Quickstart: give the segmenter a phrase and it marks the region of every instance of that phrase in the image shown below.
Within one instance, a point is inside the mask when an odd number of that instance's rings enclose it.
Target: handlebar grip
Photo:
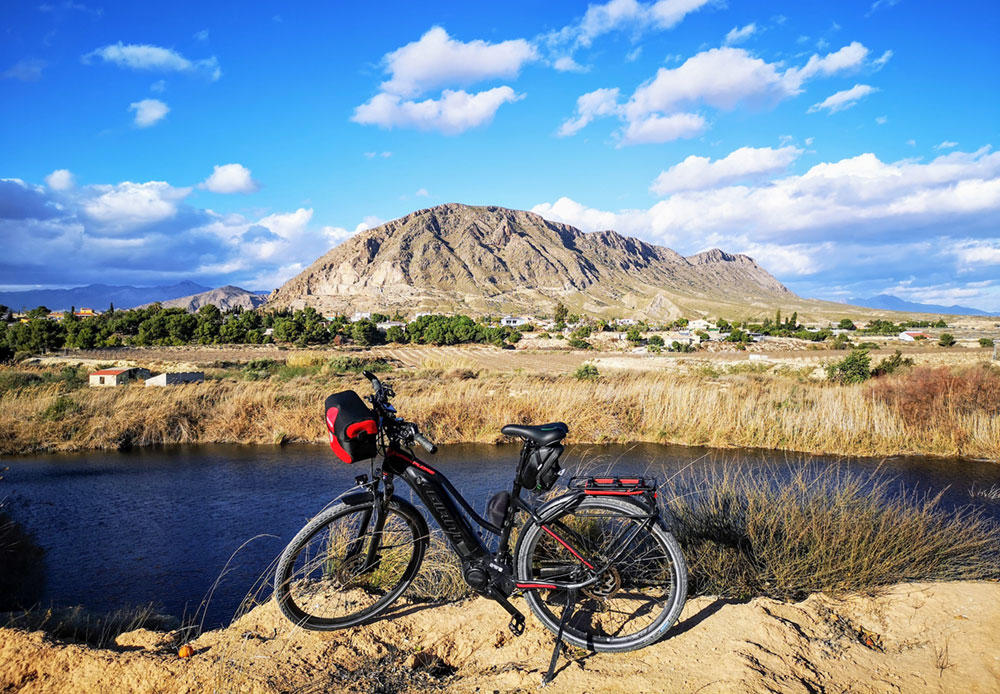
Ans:
[[[371,381],[373,380],[377,380],[373,372],[369,370],[363,370],[362,375]]]
[[[414,433],[414,441],[422,446],[429,454],[434,454],[438,451],[437,446],[421,434],[419,433]]]

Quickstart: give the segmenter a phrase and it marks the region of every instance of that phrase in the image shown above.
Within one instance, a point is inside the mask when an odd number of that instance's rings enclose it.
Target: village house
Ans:
[[[712,324],[708,321],[703,319],[697,319],[688,322],[688,326],[687,326],[690,330],[697,331],[699,330],[704,331],[708,331]]]
[[[899,333],[898,340],[906,342],[913,342],[919,340],[930,339],[930,335],[927,334],[920,331],[906,331]]]
[[[75,312],[74,315],[78,318],[83,318],[94,317],[100,315],[91,308],[81,308],[80,310]]]
[[[145,387],[156,386],[161,387],[175,385],[179,385],[191,383],[199,383],[204,381],[204,372],[173,372],[171,373],[163,373],[145,380]]]
[[[377,329],[382,333],[386,333],[390,328],[394,327],[398,327],[404,330],[407,324],[405,322],[397,321],[389,321],[381,322],[376,324]]]
[[[150,373],[148,369],[133,367],[118,367],[98,370],[89,374],[89,386],[96,387],[118,386],[127,384],[133,380],[149,378]]]
[[[351,319],[351,322],[357,322],[363,320],[371,320],[371,312],[359,312],[354,313]]]
[[[511,316],[508,315],[502,318],[500,322],[503,327],[519,327],[528,324],[529,320],[527,318]]]

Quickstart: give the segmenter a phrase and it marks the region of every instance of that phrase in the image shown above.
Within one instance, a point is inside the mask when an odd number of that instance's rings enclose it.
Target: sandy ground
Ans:
[[[856,596],[838,599],[817,595],[795,605],[761,598],[743,603],[700,598],[689,601],[678,624],[664,641],[642,650],[623,654],[593,654],[573,649],[561,661],[557,679],[544,690],[559,693],[747,692],[814,693],[1000,692],[1000,583],[933,583],[898,585],[876,598]],[[206,633],[192,643],[196,655],[182,661],[170,636],[142,630],[119,636],[117,649],[104,650],[51,642],[45,635],[0,628],[0,692],[325,692],[329,691],[388,692],[427,690],[461,693],[537,692],[551,652],[552,636],[531,616],[527,633],[515,639],[506,629],[507,617],[500,607],[482,598],[444,606],[402,605],[392,619],[345,631],[325,634],[298,630],[283,619],[271,603],[258,607],[226,629]]]

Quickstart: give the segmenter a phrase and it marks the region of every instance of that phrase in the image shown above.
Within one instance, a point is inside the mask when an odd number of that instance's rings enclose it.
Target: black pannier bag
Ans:
[[[562,471],[559,465],[559,459],[564,448],[560,443],[554,443],[547,446],[537,447],[532,450],[521,476],[521,483],[524,488],[537,492],[550,490],[557,480]]]
[[[340,460],[346,463],[350,463],[374,457],[377,453],[377,423],[373,413],[356,392],[348,390],[331,395],[325,400],[325,418],[330,437],[330,447]]]

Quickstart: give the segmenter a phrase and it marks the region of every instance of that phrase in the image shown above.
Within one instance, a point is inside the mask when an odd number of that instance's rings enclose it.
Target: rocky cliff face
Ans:
[[[161,302],[162,306],[166,308],[183,308],[190,312],[195,312],[204,305],[213,304],[223,311],[238,307],[245,309],[252,309],[260,307],[266,303],[267,297],[234,286],[228,285],[219,288],[184,297]]]
[[[419,211],[361,233],[334,248],[270,295],[269,306],[300,308],[308,304],[325,313],[376,310],[383,312],[447,311],[549,313],[557,300],[575,309],[597,314],[666,318],[678,315],[685,304],[724,301],[753,305],[780,305],[796,297],[750,257],[713,250],[686,258],[672,250],[608,231],[585,233],[573,227],[549,221],[528,211],[449,204]]]

